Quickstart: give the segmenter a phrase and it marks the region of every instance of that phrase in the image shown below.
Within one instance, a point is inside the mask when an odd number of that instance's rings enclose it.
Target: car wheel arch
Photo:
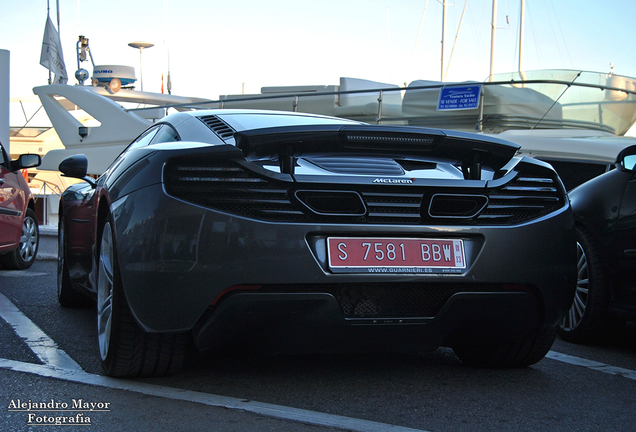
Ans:
[[[96,235],[95,239],[96,255],[97,255],[101,240],[101,236],[103,228],[105,224],[108,219],[108,215],[111,213],[109,204],[105,198],[101,198],[98,205],[97,218],[95,227]]]
[[[94,250],[95,256],[94,263],[96,273],[99,263],[99,256],[101,245],[103,231],[107,222],[110,222],[112,233],[112,244],[116,251],[118,248],[118,241],[116,233],[116,227],[117,225],[113,213],[110,208],[110,202],[105,196],[100,199],[98,206],[96,227],[95,234],[96,236]],[[121,286],[124,292],[124,296],[130,309],[130,305],[124,284],[122,280]],[[119,259],[117,254],[115,254],[114,258],[118,262]],[[133,311],[134,318],[139,323]],[[120,269],[119,263],[117,262],[117,265]]]
[[[190,337],[188,333],[155,334],[146,332],[140,325],[129,304],[119,270],[113,213],[103,212],[104,220],[100,230],[100,238],[107,238],[99,241],[98,251],[99,269],[111,277],[99,282],[97,301],[98,325],[98,336],[103,369],[108,376],[121,377],[165,376],[177,373],[181,368]],[[106,253],[110,258],[101,262],[102,241],[107,245]],[[103,297],[105,287],[107,296]]]
[[[102,233],[110,213],[110,208],[106,199],[103,198],[98,202],[95,223],[92,229],[92,249],[91,280],[92,280],[91,287],[95,294],[97,293],[97,272],[99,261],[99,256],[101,244]]]
[[[601,238],[600,234],[590,226],[577,223],[577,243],[582,255],[579,262],[584,267],[579,267],[579,277],[584,284],[577,283],[577,292],[571,308],[560,324],[558,331],[561,338],[570,342],[581,343],[597,341],[602,337],[608,327],[609,319],[607,308],[611,295],[611,286],[608,276],[608,266],[601,258],[600,242]],[[578,302],[582,308],[575,312],[574,302]],[[579,285],[583,292],[579,293]]]

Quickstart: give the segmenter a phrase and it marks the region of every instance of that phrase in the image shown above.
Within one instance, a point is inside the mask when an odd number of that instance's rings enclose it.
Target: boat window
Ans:
[[[240,113],[226,114],[224,113],[218,116],[237,131],[283,126],[302,125],[312,124],[313,125],[325,124],[330,125],[338,125],[357,124],[358,122],[341,118],[332,118],[324,117],[308,114],[307,115],[292,113],[287,114],[273,113],[258,114],[250,113]]]

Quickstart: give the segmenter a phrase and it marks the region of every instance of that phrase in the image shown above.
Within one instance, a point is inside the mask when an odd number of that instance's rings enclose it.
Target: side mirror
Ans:
[[[12,168],[15,170],[38,167],[41,163],[41,156],[37,154],[23,154],[18,157],[18,159],[12,162]]]
[[[616,167],[621,170],[626,171],[634,171],[636,167],[636,145],[623,149],[618,155],[616,162]]]
[[[68,177],[81,179],[87,181],[93,187],[95,187],[95,183],[93,179],[87,176],[88,162],[87,157],[83,154],[78,154],[66,158],[60,163],[58,168],[62,175]]]

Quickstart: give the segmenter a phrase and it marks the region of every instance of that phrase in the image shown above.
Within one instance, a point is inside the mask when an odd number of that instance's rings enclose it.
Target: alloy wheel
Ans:
[[[588,299],[589,285],[589,273],[587,256],[580,243],[577,242],[577,268],[578,272],[577,279],[577,286],[572,306],[567,315],[562,319],[561,327],[563,330],[570,331],[576,328],[584,317],[585,312]]]
[[[65,258],[64,243],[65,242],[64,235],[64,225],[61,221],[58,230],[58,241],[57,278],[57,290],[58,298],[60,297],[62,289],[63,277],[63,270],[65,262]]]
[[[38,248],[38,235],[39,237],[37,222],[31,217],[28,215],[24,218],[19,248],[22,260],[27,263],[34,259]]]
[[[113,268],[113,261],[114,253],[113,249],[111,225],[107,222],[104,227],[100,247],[98,267],[97,292],[97,313],[98,337],[100,353],[102,360],[105,360],[109,352],[112,326],[113,290],[114,273]]]

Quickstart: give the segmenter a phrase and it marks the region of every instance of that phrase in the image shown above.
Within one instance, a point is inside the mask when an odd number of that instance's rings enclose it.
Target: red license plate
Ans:
[[[465,254],[463,240],[457,239],[382,238],[361,238],[331,237],[327,239],[329,266],[333,272],[398,273],[459,273],[466,268]]]

